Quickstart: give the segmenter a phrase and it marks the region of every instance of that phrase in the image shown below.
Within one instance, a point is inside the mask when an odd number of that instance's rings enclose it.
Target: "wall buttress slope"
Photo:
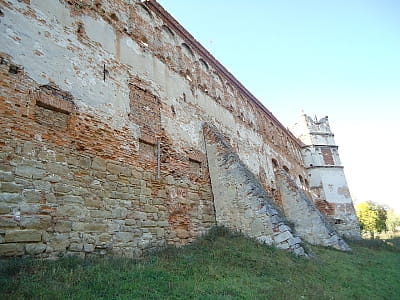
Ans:
[[[287,249],[298,255],[305,255],[304,250],[301,246],[301,239],[294,235],[291,228],[286,224],[285,219],[270,197],[256,178],[248,169],[221,133],[213,126],[206,123],[204,126],[204,132],[206,147],[209,169],[214,197],[217,224],[225,226],[244,233],[249,236],[255,238],[261,242],[274,245],[282,249]]]

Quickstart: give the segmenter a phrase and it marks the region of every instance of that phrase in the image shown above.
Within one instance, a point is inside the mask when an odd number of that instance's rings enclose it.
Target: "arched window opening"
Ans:
[[[209,67],[206,61],[201,58],[199,60],[202,67],[205,72],[208,72],[209,71]]]
[[[182,43],[182,48],[186,55],[190,57],[194,57],[194,54],[192,50],[186,43]]]
[[[161,25],[163,26],[161,27],[163,31],[164,32],[165,32],[168,37],[172,40],[174,40],[175,36],[175,35],[169,27],[165,25]]]
[[[154,18],[151,12],[147,7],[142,4],[139,3],[138,6],[139,7],[141,11],[141,15],[146,18],[146,19],[150,21]]]

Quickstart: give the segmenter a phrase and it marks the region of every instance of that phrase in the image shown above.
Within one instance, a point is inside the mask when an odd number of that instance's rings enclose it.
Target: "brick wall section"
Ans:
[[[314,202],[316,206],[324,215],[329,216],[334,215],[335,213],[335,205],[332,203],[330,203],[325,200],[315,200]]]
[[[44,107],[39,106],[35,106],[35,115],[34,117],[36,122],[42,125],[53,127],[53,129],[57,129],[61,131],[65,131],[65,133],[68,129],[69,118],[69,114],[66,114],[62,112],[58,112]]]
[[[357,240],[361,239],[360,228],[355,209],[353,203],[334,203],[321,200],[316,202],[316,204],[325,215],[326,213],[326,218],[339,234],[349,239],[353,240]],[[325,205],[320,205],[322,201]],[[326,211],[327,206],[330,210]]]
[[[189,242],[215,224],[214,210],[207,165],[204,155],[197,155],[201,167],[193,172],[188,153],[170,146],[168,138],[161,136],[161,178],[157,180],[157,162],[154,156],[150,157],[139,151],[139,138],[133,138],[127,129],[114,129],[94,116],[76,109],[60,112],[53,108],[61,106],[65,99],[61,95],[48,94],[49,109],[37,105],[35,94],[42,89],[22,72],[16,74],[10,73],[8,64],[0,64],[0,73],[0,256],[27,255],[45,257],[51,257],[70,252],[81,255],[102,254],[114,254],[132,256],[140,255],[143,251],[168,244],[181,245]],[[45,102],[46,93],[40,93],[41,101]],[[148,101],[140,97],[136,101]]]
[[[160,100],[149,91],[134,84],[130,84],[130,111],[129,116],[132,121],[140,126],[141,132],[150,135],[155,136],[161,134],[161,118],[160,113],[161,105]]]

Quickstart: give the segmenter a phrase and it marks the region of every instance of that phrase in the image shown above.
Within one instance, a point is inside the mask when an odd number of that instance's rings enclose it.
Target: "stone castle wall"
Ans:
[[[155,1],[97,0],[44,1],[40,0],[20,1],[0,1],[0,115],[0,183],[0,256],[24,255],[51,256],[71,252],[80,254],[103,253],[137,255],[148,249],[167,244],[181,245],[189,242],[216,224],[213,197],[202,127],[205,121],[214,124],[227,138],[244,164],[279,204],[273,161],[289,170],[294,178],[305,177],[299,142],[284,126]]]
[[[36,95],[31,92],[35,84],[22,73],[14,74],[9,72],[11,64],[3,59],[0,69],[0,80],[2,84],[1,118],[0,211],[0,255],[20,255],[24,254],[49,256],[67,252],[134,255],[140,255],[142,251],[167,244],[185,244],[215,224],[214,212],[207,168],[197,166],[207,162],[199,155],[192,164],[183,154],[173,150],[166,138],[161,137],[163,145],[160,160],[168,159],[169,163],[163,163],[159,178],[157,172],[157,148],[152,140],[134,140],[122,129],[113,129],[106,123],[92,115],[81,113],[75,110],[60,112],[64,100],[59,95],[47,94],[47,88],[35,87]],[[43,108],[43,97],[53,104]]]

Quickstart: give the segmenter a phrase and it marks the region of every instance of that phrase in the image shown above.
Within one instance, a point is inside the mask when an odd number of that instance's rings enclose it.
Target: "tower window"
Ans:
[[[326,148],[322,148],[321,151],[323,158],[325,164],[328,165],[334,165],[334,161],[333,156],[331,150],[332,149]]]

